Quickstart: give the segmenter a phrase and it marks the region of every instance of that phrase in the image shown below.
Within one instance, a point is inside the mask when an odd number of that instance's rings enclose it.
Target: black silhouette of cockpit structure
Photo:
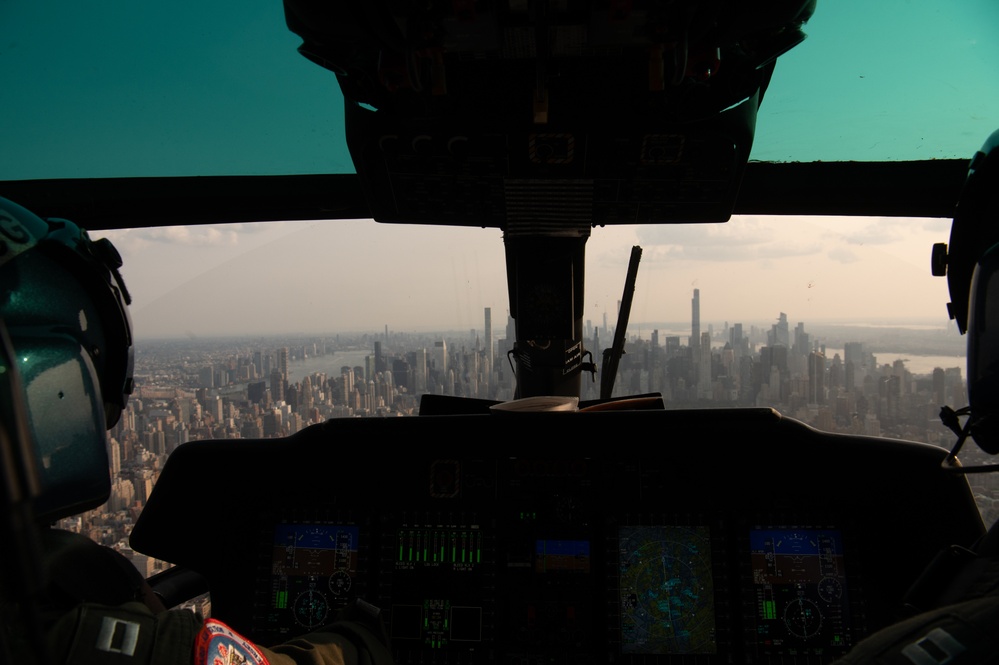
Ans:
[[[330,7],[323,2],[285,1],[287,25],[304,39],[299,52],[335,74],[345,99],[345,124],[348,146],[373,217],[381,222],[493,226],[504,232],[511,314],[516,322],[517,397],[556,395],[577,396],[587,354],[582,337],[584,250],[591,227],[609,224],[721,222],[730,218],[753,141],[756,117],[777,58],[804,39],[803,25],[815,10],[815,0],[768,3],[651,3],[641,8],[619,3],[591,6],[584,3],[428,3],[422,6],[381,2],[365,8]]]

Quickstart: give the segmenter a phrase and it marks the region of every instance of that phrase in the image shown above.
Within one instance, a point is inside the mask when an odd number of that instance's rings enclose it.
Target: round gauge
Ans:
[[[826,577],[821,580],[818,585],[817,590],[820,599],[827,603],[834,603],[839,601],[842,597],[843,591],[842,584],[838,578],[832,577]]]
[[[820,609],[813,601],[805,598],[799,598],[788,603],[784,612],[784,622],[789,632],[793,635],[802,639],[808,639],[814,637],[820,632],[823,619]]]
[[[337,596],[342,596],[347,594],[351,587],[352,581],[348,572],[343,570],[337,570],[329,577],[329,587],[332,593]]]
[[[317,628],[324,624],[329,613],[329,605],[325,596],[321,592],[310,589],[301,593],[296,599],[293,606],[293,616],[298,623],[309,629]]]

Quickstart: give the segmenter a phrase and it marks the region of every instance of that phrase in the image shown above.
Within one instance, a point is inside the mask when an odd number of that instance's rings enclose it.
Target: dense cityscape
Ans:
[[[135,389],[119,423],[109,432],[112,497],[104,506],[60,524],[124,552],[147,577],[166,565],[129,550],[126,540],[154,485],[167,456],[181,444],[204,439],[254,439],[286,436],[331,418],[416,416],[424,393],[502,401],[514,399],[514,373],[507,358],[515,337],[512,318],[503,329],[494,329],[491,309],[485,308],[482,329],[434,335],[390,332],[312,337],[139,340],[135,352]],[[950,448],[956,437],[938,418],[942,406],[962,407],[968,402],[961,363],[913,374],[902,359],[879,364],[872,341],[835,340],[808,332],[804,321],[792,325],[784,312],[769,326],[735,324],[701,328],[699,290],[693,290],[691,320],[684,335],[658,329],[628,339],[615,382],[614,395],[661,394],[668,408],[770,407],[823,431],[907,439]],[[987,524],[996,517],[993,501],[999,494],[989,473],[969,477]],[[603,324],[585,323],[585,347],[592,351],[610,346],[614,331]],[[598,399],[599,382],[584,374],[580,400]],[[973,445],[961,453],[966,463],[986,463]],[[954,346],[938,353],[944,357],[954,352]]]

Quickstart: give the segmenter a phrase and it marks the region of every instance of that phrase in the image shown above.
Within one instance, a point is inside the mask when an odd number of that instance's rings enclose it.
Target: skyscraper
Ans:
[[[108,438],[109,453],[110,453],[109,457],[111,476],[114,479],[118,479],[121,471],[121,444],[114,438]],[[943,376],[942,369],[941,371],[941,377]]]
[[[489,362],[489,367],[492,368],[493,358],[493,343],[492,336],[491,313],[491,308],[487,306],[484,310],[484,322],[485,332],[484,337],[486,356]]]
[[[856,384],[855,378],[856,374],[855,364],[851,361],[844,363],[844,388],[848,391],[854,391]]]
[[[699,350],[698,366],[698,383],[697,388],[699,397],[710,399],[713,393],[712,374],[711,341],[709,332],[705,332],[701,334]]]
[[[934,401],[937,406],[941,406],[946,404],[946,383],[944,370],[939,367],[935,367],[932,373],[932,393]]]
[[[808,393],[806,397],[809,404],[825,404],[825,357],[822,353],[813,351],[808,356]]]
[[[648,392],[657,392],[660,388],[660,368],[661,364],[659,352],[659,330],[655,328],[651,334],[647,364],[649,369],[648,374]]]
[[[786,313],[781,312],[778,319],[778,323],[773,325],[768,336],[768,341],[769,345],[774,346],[781,345],[779,346],[790,347],[790,335],[788,322]]]
[[[799,321],[794,330],[794,339],[792,345],[793,352],[799,355],[806,355],[812,350],[811,348],[810,335],[804,331],[804,323]]]
[[[289,371],[288,367],[289,361],[289,349],[286,347],[282,347],[278,353],[278,369],[283,380],[287,381],[289,377]]]
[[[729,331],[730,335],[730,343],[732,347],[735,358],[739,358],[749,354],[749,340],[744,334],[742,323],[734,323]]]
[[[693,289],[692,308],[692,318],[690,344],[692,351],[692,356],[696,362],[699,358],[699,348],[701,335],[700,330],[700,306],[699,289]]]
[[[298,410],[307,414],[313,407],[314,403],[314,398],[311,380],[310,376],[305,376],[302,382],[301,394],[299,399]]]
[[[413,352],[411,362],[412,366],[414,387],[417,395],[427,391],[427,352],[425,348],[420,348]]]
[[[448,368],[447,364],[448,358],[446,343],[442,338],[442,340],[434,342],[433,357],[433,362],[435,369],[439,374],[441,376],[446,376]]]
[[[853,363],[857,369],[864,365],[864,354],[863,343],[859,342],[846,342],[844,345],[844,363]]]
[[[284,385],[285,381],[279,369],[277,369],[271,372],[271,397],[273,401],[278,402],[283,401],[285,397]]]

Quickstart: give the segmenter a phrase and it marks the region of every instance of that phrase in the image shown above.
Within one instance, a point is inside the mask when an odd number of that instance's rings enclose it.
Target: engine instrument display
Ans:
[[[392,537],[382,549],[380,570],[384,573],[379,586],[385,594],[380,600],[381,606],[388,609],[388,630],[395,647],[395,659],[400,663],[418,660],[427,652],[456,655],[475,652],[490,629],[487,604],[490,594],[484,590],[492,584],[489,562],[494,558],[486,534],[480,524],[451,517],[421,515],[406,517],[391,530]]]

